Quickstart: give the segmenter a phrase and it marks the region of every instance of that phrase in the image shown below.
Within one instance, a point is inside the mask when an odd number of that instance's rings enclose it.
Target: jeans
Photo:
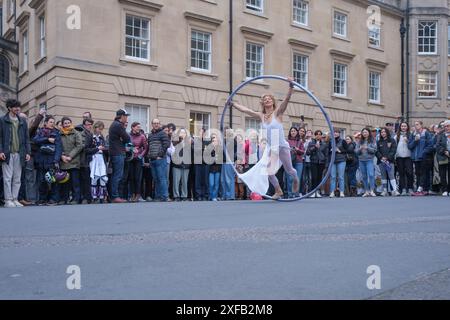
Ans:
[[[112,169],[111,186],[111,195],[112,199],[115,199],[119,197],[119,188],[120,180],[121,182],[123,176],[124,166],[125,156],[123,155],[118,155],[116,156],[111,156]]]
[[[342,162],[336,163],[332,165],[331,172],[330,193],[334,192],[336,189],[336,174],[338,178],[338,184],[340,193],[344,193],[345,191],[345,176],[346,162],[344,161]]]
[[[222,188],[222,198],[225,200],[234,200],[235,198],[235,172],[233,166],[233,164],[226,163],[222,165],[222,178],[221,182]]]
[[[375,189],[375,170],[373,161],[372,159],[370,160],[365,160],[367,161],[360,160],[359,162],[359,166],[361,173],[363,181],[365,191],[374,191]]]
[[[220,176],[220,172],[210,172],[209,175],[209,186],[210,200],[212,200],[217,199],[219,188]]]
[[[195,164],[194,166],[195,192],[195,199],[200,200],[208,198],[208,192],[209,194],[208,186],[208,182],[209,170],[208,165],[204,164]]]
[[[353,187],[356,188],[357,186],[357,182],[356,175],[359,165],[360,164],[356,161],[346,165],[346,173],[348,181],[349,189]]]
[[[69,198],[69,194],[71,190],[72,192],[72,201],[78,203],[82,202],[81,201],[81,197],[80,178],[80,170],[78,169],[70,169],[66,171],[68,172],[70,176],[70,180],[62,185],[62,200],[66,202],[68,202]]]
[[[152,175],[155,183],[155,199],[165,201],[168,199],[168,192],[167,169],[167,161],[164,157],[163,159],[151,160]]]
[[[287,174],[285,174],[285,180],[287,187],[288,196],[289,198],[298,197],[299,195],[299,193],[295,194],[292,192],[292,188],[293,182],[294,181],[293,177]],[[297,172],[297,176],[299,180],[300,186],[302,181],[303,167],[303,163],[296,163],[294,166],[294,170],[295,168]]]

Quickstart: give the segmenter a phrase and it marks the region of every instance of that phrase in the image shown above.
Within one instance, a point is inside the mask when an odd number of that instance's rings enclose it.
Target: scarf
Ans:
[[[60,130],[63,135],[67,135],[71,133],[74,128],[72,124],[70,127],[66,128],[61,128]]]

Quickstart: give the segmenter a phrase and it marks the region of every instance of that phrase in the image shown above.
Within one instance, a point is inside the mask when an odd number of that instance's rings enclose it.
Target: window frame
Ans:
[[[204,129],[204,118],[205,114],[208,118],[207,123],[208,121],[207,128],[205,128],[205,132],[209,132],[211,128],[212,112],[198,111],[194,109],[195,110],[189,110],[189,130],[192,136],[196,136],[198,133],[199,128],[195,125],[198,123],[196,115],[194,120],[192,117],[193,114],[198,115],[202,115],[202,126]],[[191,122],[193,127],[192,129],[191,127]],[[192,121],[190,120],[193,119]]]
[[[335,61],[333,61],[333,87],[333,96],[340,97],[347,97],[348,95],[348,71],[349,65],[341,62]],[[345,79],[343,80],[342,79],[338,79],[335,77],[336,73],[336,67],[337,65],[345,67],[344,69],[345,71],[344,76],[345,74]],[[344,93],[338,93],[335,91],[336,85],[336,81],[343,81],[345,85],[343,87],[344,89]]]
[[[5,54],[0,54],[0,64],[3,64],[4,70],[3,69],[4,76],[1,74],[0,75],[0,79],[1,81],[1,79],[3,76],[5,80],[5,82],[0,81],[1,82],[0,83],[0,84],[8,86],[10,85],[10,62],[8,58]]]
[[[21,36],[22,52],[20,60],[21,60],[21,73],[25,73],[30,70],[29,69],[29,63],[30,59],[29,54],[29,31],[30,30],[26,29],[21,32]]]
[[[152,39],[151,32],[152,34],[152,18],[142,15],[130,12],[125,12],[125,20],[124,39],[124,55],[125,59],[149,63],[151,61],[152,57],[151,49]],[[148,56],[147,58],[143,58],[132,56],[127,55],[127,38],[131,37],[132,40],[136,37],[127,35],[127,19],[129,16],[133,18],[133,23],[135,18],[136,19],[141,19],[141,27],[143,19],[148,21],[148,29],[147,52]],[[143,38],[137,38],[137,40],[141,41],[146,40]],[[138,49],[141,50],[143,49]]]
[[[295,81],[302,85],[307,89],[309,88],[309,62],[310,58],[309,55],[295,51],[293,51],[292,54],[292,77],[293,75]],[[296,57],[299,57],[305,59],[306,61],[304,64],[306,70],[295,69],[296,59]],[[305,74],[305,84],[303,85],[295,75],[296,72]]]
[[[381,94],[382,92],[382,73],[378,71],[373,70],[369,70],[368,81],[368,99],[369,103],[376,104],[381,104],[382,98]],[[371,84],[372,81],[371,76],[373,75],[377,75],[378,79],[378,87],[373,87]],[[377,99],[372,99],[371,94],[371,89],[373,88],[377,89]]]
[[[292,0],[292,22],[296,25],[304,26],[308,27],[309,25],[309,20],[310,6],[309,1],[301,0]],[[304,10],[300,7],[296,7],[296,3],[304,4],[306,5],[306,9],[305,17],[305,21],[304,23],[296,20],[295,17],[297,16],[296,14],[296,10],[300,11]]]
[[[419,20],[418,22],[417,35],[417,54],[420,55],[437,55],[438,53],[438,21],[432,20]],[[432,37],[425,38],[425,36],[420,37],[420,27],[425,23],[430,23],[434,24],[435,31],[435,35],[436,36]],[[428,52],[420,51],[421,43],[420,39],[427,39],[430,41],[430,39],[434,39],[434,51],[432,52]],[[429,42],[426,46],[431,47],[431,45]],[[421,44],[424,49],[426,44]],[[425,28],[423,32],[425,33]]]
[[[212,68],[213,46],[213,36],[212,32],[208,31],[201,30],[201,28],[192,27],[190,30],[190,39],[189,58],[189,62],[190,70],[200,72],[206,73],[210,73],[212,72]],[[208,55],[209,53],[208,65],[208,69],[206,69],[195,67],[192,66],[192,53],[194,49],[192,47],[192,36],[194,32],[199,33],[205,34],[209,36],[209,48]]]
[[[135,109],[139,108],[139,110],[145,109],[146,114],[144,117],[146,118],[144,123],[140,120],[136,121],[141,124],[142,129],[144,130],[146,134],[150,132],[151,128],[150,117],[150,110],[151,106],[149,105],[131,102],[126,102],[124,105],[126,110],[130,113],[129,119],[129,123],[130,127],[128,128],[131,128],[131,124],[137,120],[138,119],[133,119],[133,114],[136,114]]]
[[[260,14],[264,13],[264,0],[252,0],[255,1],[260,1],[260,6],[256,6],[256,5],[249,4],[249,1],[253,1],[251,0],[246,0],[245,5],[245,9],[250,10],[256,12]]]
[[[47,45],[46,41],[47,37],[46,18],[45,14],[41,14],[38,18],[39,28],[39,58],[41,59],[47,56]]]
[[[417,90],[416,88],[417,94],[417,98],[420,99],[434,99],[438,98],[439,92],[439,81],[438,72],[426,72],[422,71],[417,73]],[[420,92],[433,92],[430,90],[419,90],[420,85],[421,86],[432,86],[434,85],[430,82],[422,84],[419,84],[420,79],[420,75],[434,75],[435,82],[434,84],[435,88],[434,92],[436,93],[432,96],[428,96],[420,95]],[[429,78],[427,78],[431,80],[433,79]]]
[[[348,13],[335,9],[334,11],[333,9],[333,20],[332,29],[333,35],[337,37],[342,38],[348,39],[348,27],[349,17]],[[345,34],[341,34],[336,32],[336,15],[340,15],[345,17],[345,23],[344,28]]]
[[[245,43],[244,61],[245,61],[244,67],[245,72],[244,72],[246,80],[250,79],[254,77],[259,76],[264,74],[265,66],[265,45],[252,40],[247,40],[246,38]],[[256,61],[250,61],[250,63],[256,63],[260,65],[261,67],[260,74],[254,75],[250,75],[250,77],[247,73],[247,65],[248,61],[247,56],[248,50],[247,52],[248,45],[252,45],[254,46],[261,47],[261,62]]]

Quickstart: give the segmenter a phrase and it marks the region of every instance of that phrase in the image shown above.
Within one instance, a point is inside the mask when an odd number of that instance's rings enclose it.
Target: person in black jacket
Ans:
[[[93,155],[98,151],[96,147],[92,145],[93,137],[92,130],[94,122],[92,119],[83,119],[82,127],[76,127],[76,130],[80,131],[83,141],[84,148],[80,156],[80,177],[81,199],[83,203],[86,202],[90,204],[92,200],[90,170],[89,164],[92,159]]]
[[[327,151],[328,147],[327,143],[322,140],[322,136],[323,134],[321,130],[316,130],[314,134],[315,138],[312,139],[308,146],[306,151],[306,155],[310,156],[311,169],[312,181],[311,186],[311,190],[315,189],[318,186],[322,179],[322,175],[327,161]],[[316,193],[311,196],[313,198],[322,198],[319,189]]]
[[[442,125],[444,127],[444,131],[439,134],[437,138],[436,149],[436,156],[438,161],[442,192],[442,196],[450,196],[450,120],[446,120]]]
[[[57,204],[59,200],[59,189],[57,183],[49,184],[45,178],[45,174],[51,169],[58,168],[62,153],[62,145],[60,132],[55,126],[55,121],[54,117],[49,115],[44,120],[44,124],[43,128],[39,129],[37,133],[33,138],[33,142],[37,150],[35,154],[35,162],[37,169],[37,178],[39,186],[39,198],[38,205],[48,205],[52,206]]]
[[[153,128],[148,138],[148,153],[151,164],[151,169],[155,184],[155,194],[154,201],[168,201],[168,197],[167,164],[167,150],[170,146],[171,143],[169,138],[162,128],[159,119],[152,119],[152,126]]]
[[[346,138],[347,145],[346,164],[346,173],[348,184],[349,195],[355,197],[353,196],[357,196],[357,182],[356,175],[359,164],[358,160],[355,153],[356,144],[352,136],[348,135]]]
[[[388,180],[389,179],[392,189],[392,195],[395,196],[401,195],[400,194],[397,189],[397,185],[394,173],[394,169],[395,157],[397,148],[397,144],[394,138],[393,139],[388,128],[382,128],[380,132],[380,138],[377,143],[377,147],[376,156],[378,160],[377,162],[380,168],[382,180],[383,189],[382,196],[388,196],[387,188]]]
[[[111,193],[112,202],[117,203],[123,203],[127,201],[119,197],[119,186],[120,182],[123,178],[126,149],[124,145],[130,142],[130,137],[126,131],[125,123],[127,123],[129,114],[125,109],[121,109],[116,112],[116,117],[109,129],[109,151],[111,163],[112,164]]]
[[[339,129],[335,128],[334,131],[334,137],[336,144],[336,154],[334,163],[331,169],[330,192],[330,198],[333,198],[335,196],[336,184],[336,176],[339,182],[339,187],[340,197],[345,197],[345,175],[347,147],[347,142],[340,137],[340,133]],[[331,160],[331,142],[328,147],[329,147],[329,157]]]

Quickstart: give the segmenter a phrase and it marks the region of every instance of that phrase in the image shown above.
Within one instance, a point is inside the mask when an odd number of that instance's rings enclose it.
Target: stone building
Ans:
[[[77,123],[84,111],[91,110],[95,119],[110,123],[117,109],[124,106],[132,115],[130,121],[140,121],[148,131],[151,118],[157,117],[164,123],[172,122],[196,132],[202,127],[217,128],[223,105],[231,89],[249,77],[261,74],[292,75],[315,94],[326,107],[336,127],[341,128],[343,134],[359,130],[366,125],[377,126],[396,119],[401,113],[401,45],[399,29],[406,10],[404,1],[308,0],[151,0],[2,0],[2,41],[18,45],[19,55],[7,54],[1,43],[0,59],[7,56],[9,68],[9,87],[1,86],[1,90],[16,88],[24,110],[32,118],[43,104],[56,116],[68,115]],[[411,57],[411,70],[413,65],[439,74],[439,98],[413,99],[416,88],[414,75],[410,77],[411,117],[421,117],[430,110],[437,118],[449,113],[447,105],[438,107],[436,103],[446,101],[443,95],[448,72],[440,72],[447,47],[439,43],[436,56]],[[323,116],[304,92],[297,90],[285,118],[285,128],[298,123],[303,114],[308,128],[327,128]],[[259,97],[265,92],[273,92],[280,101],[288,88],[285,82],[262,81],[246,86],[235,99],[254,108],[259,108]],[[255,128],[259,123],[234,110],[232,117],[232,128]],[[438,20],[439,36],[447,36],[447,17],[442,6]],[[414,36],[415,20],[421,9],[411,6],[411,43],[417,40]],[[378,16],[380,24],[372,24]]]

